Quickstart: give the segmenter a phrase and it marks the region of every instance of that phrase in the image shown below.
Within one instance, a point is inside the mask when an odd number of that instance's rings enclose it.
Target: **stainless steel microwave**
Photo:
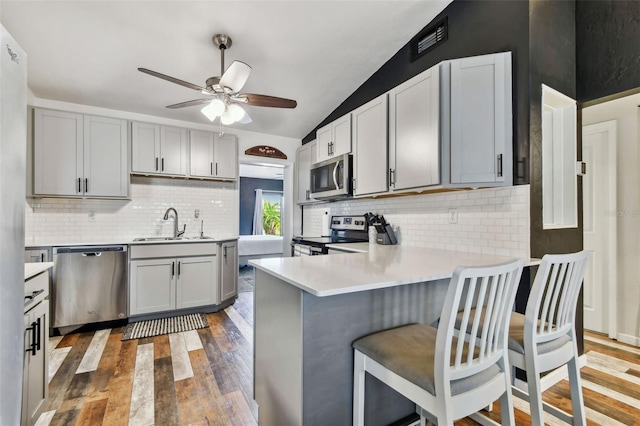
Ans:
[[[351,197],[352,193],[352,156],[348,154],[344,154],[312,165],[310,171],[310,177],[311,197],[320,200],[336,200]]]

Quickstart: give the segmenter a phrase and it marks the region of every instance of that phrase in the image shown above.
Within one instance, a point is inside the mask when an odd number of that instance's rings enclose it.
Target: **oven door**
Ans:
[[[311,196],[316,199],[323,200],[334,200],[349,197],[351,196],[351,181],[352,159],[351,155],[345,153],[345,155],[324,161],[311,166],[310,175]]]

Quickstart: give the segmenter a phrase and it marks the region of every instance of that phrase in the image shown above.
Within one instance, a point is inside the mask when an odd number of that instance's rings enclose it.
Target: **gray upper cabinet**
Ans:
[[[389,182],[392,191],[397,191],[440,184],[440,164],[439,113],[440,109],[439,98],[439,66],[434,66],[389,91]]]
[[[317,150],[317,155],[314,163],[320,162],[339,155],[350,153],[352,148],[351,143],[351,114],[349,113],[339,118],[320,129],[316,132]]]
[[[34,196],[88,197],[105,198],[127,198],[129,186],[128,171],[128,151],[127,126],[125,120],[40,109],[34,109]]]
[[[352,140],[354,155],[354,177],[353,187],[355,196],[360,196],[388,192],[388,157],[387,153],[388,139],[388,95],[384,94],[362,106],[352,112]]]
[[[225,134],[221,136],[212,132],[194,130],[190,130],[190,177],[207,178],[229,180],[233,180],[237,179],[238,170],[237,161],[238,156],[237,147],[237,139],[235,135]]]
[[[183,176],[187,176],[188,155],[187,129],[143,123],[132,122],[132,173]]]
[[[453,187],[507,186],[512,184],[512,101],[511,52],[458,59],[444,62],[441,66],[442,70],[443,103],[442,107],[443,185]]]
[[[299,147],[296,153],[297,197],[297,204],[301,205],[313,203],[318,201],[310,197],[310,168],[317,155],[316,153],[317,145],[316,139],[300,147]]]

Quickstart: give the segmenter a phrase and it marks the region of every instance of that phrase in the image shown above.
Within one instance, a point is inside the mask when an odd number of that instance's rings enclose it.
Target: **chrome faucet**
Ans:
[[[175,208],[171,207],[166,210],[166,211],[164,215],[163,220],[168,220],[169,218],[169,212],[173,210],[174,216],[174,238],[177,238],[181,236],[185,233],[186,229],[186,225],[185,223],[182,231],[178,231],[178,214]]]

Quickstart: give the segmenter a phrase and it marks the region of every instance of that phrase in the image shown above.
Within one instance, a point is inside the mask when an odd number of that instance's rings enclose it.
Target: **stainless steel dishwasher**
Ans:
[[[54,247],[53,252],[54,265],[52,287],[52,303],[54,307],[52,314],[52,327],[59,328],[122,319],[127,317],[127,245],[111,245],[109,246],[88,246]]]

